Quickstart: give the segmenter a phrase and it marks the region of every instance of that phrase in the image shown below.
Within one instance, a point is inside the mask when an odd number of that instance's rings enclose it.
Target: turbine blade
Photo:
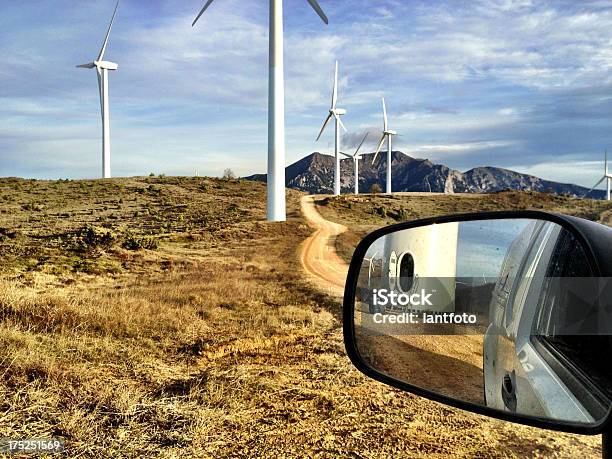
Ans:
[[[92,61],[92,63],[83,64],[75,66],[78,68],[82,68],[91,69],[95,67],[95,65]]]
[[[607,148],[605,151],[605,173],[604,175],[608,176],[608,161]]]
[[[340,116],[336,114],[334,115],[342,129],[346,132],[348,132],[346,128],[341,120]]]
[[[208,0],[195,19],[192,24],[192,28],[196,23],[199,19],[212,3],[215,0]]]
[[[379,153],[383,145],[386,138],[386,134],[383,134],[383,135],[380,141],[374,156],[374,158],[372,162],[372,164],[374,164]]]
[[[327,126],[329,122],[332,117],[332,113],[330,113],[326,119],[320,132],[316,140],[318,141],[322,135]]]
[[[384,130],[387,131],[388,127],[388,122],[386,106],[384,97],[382,98],[383,114],[384,126]]]
[[[116,6],[110,23],[101,49],[97,60],[99,61],[103,60],[112,27],[116,16],[120,0],[117,0]]]
[[[331,110],[335,110],[337,102],[338,86],[338,61],[336,61],[335,72],[334,83],[333,88],[332,97]]]
[[[308,2],[315,11],[318,14],[325,24],[329,24],[329,20],[316,0],[307,0]]]
[[[354,157],[349,154],[342,152],[339,153],[347,157],[348,158],[354,159],[352,158]]]
[[[604,176],[587,192],[582,196],[585,197],[589,195],[596,187],[604,181],[607,177]]]
[[[355,158],[363,145],[369,134],[367,131],[366,133],[362,140],[353,156],[355,156]]]

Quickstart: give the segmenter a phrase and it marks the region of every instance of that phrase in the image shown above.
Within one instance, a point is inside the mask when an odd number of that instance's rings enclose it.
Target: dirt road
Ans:
[[[337,254],[334,246],[335,238],[347,230],[345,226],[331,222],[323,218],[316,209],[314,202],[314,196],[304,196],[301,201],[302,212],[309,224],[316,231],[304,243],[301,248],[300,259],[303,267],[314,283],[323,291],[337,297],[343,296],[348,266]]]

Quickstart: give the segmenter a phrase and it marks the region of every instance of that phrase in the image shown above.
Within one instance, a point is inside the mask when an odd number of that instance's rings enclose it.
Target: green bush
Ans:
[[[385,218],[387,217],[387,212],[384,206],[381,206],[376,209],[376,212],[380,217]]]
[[[84,250],[95,248],[109,248],[112,246],[116,239],[115,235],[111,231],[96,227],[92,225],[87,225],[80,230],[77,235],[77,244],[79,249]]]
[[[158,247],[158,242],[155,238],[148,236],[143,236],[137,235],[133,233],[128,233],[125,237],[122,246],[124,249],[135,251],[143,249],[152,250],[156,250]]]
[[[399,221],[404,221],[408,219],[409,217],[409,215],[406,209],[402,208],[401,207],[398,211],[396,216],[395,217],[396,220]]]

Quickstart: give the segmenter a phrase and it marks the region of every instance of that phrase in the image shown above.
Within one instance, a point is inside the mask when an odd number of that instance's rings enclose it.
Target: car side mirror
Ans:
[[[578,218],[532,211],[446,216],[385,227],[367,236],[357,247],[350,266],[344,297],[344,336],[347,352],[355,366],[367,375],[386,384],[459,408],[515,422],[569,432],[591,434],[601,433],[608,425],[612,403],[612,269],[612,229]]]

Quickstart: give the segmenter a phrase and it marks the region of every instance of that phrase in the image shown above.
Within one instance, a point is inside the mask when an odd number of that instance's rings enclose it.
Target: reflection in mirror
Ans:
[[[612,404],[612,370],[607,357],[612,349],[611,284],[608,279],[594,278],[585,250],[571,233],[556,223],[526,219],[499,219],[438,224],[397,231],[381,237],[369,247],[361,265],[355,300],[355,339],[360,356],[368,366],[396,380],[452,398],[518,414],[590,424],[603,419]]]

